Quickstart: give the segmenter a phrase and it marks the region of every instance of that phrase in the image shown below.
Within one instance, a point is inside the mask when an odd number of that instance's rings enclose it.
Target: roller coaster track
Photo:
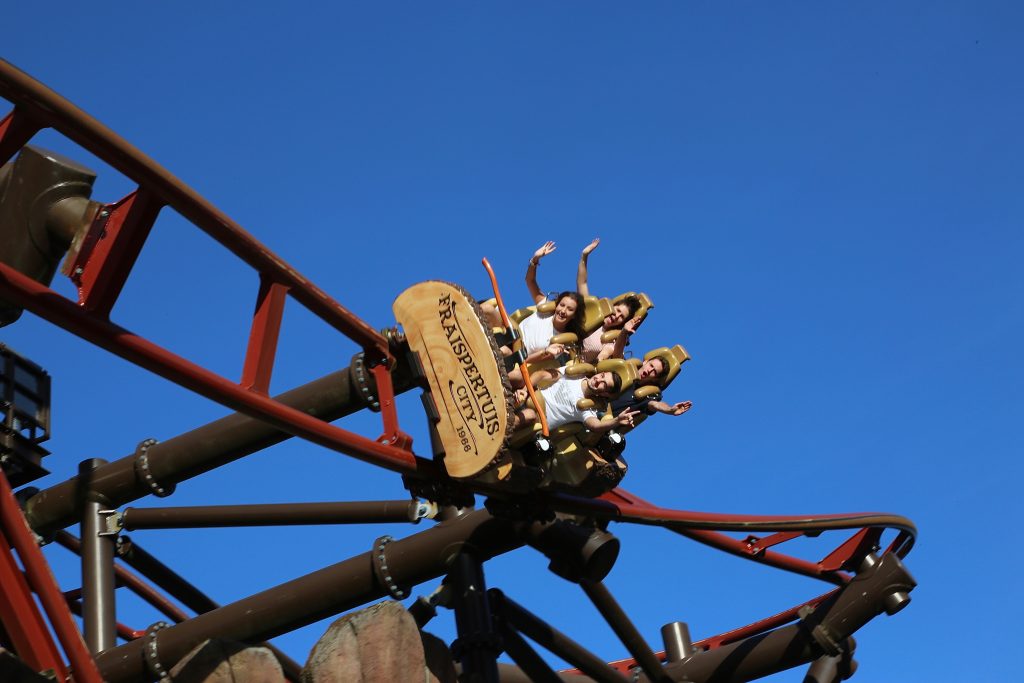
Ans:
[[[0,123],[0,166],[10,160],[42,129],[55,129],[139,185],[123,200],[102,206],[73,252],[69,276],[78,288],[78,301],[72,301],[6,263],[0,262],[0,297],[114,354],[238,413],[146,449],[139,450],[93,471],[92,491],[116,508],[148,495],[168,495],[177,483],[293,435],[402,475],[410,491],[448,505],[487,496],[489,510],[457,511],[431,529],[393,542],[390,562],[338,588],[342,565],[366,566],[370,552],[227,606],[218,606],[138,548],[121,557],[199,615],[191,618],[168,602],[160,592],[117,565],[118,576],[178,624],[157,632],[135,630],[102,617],[86,617],[86,630],[116,630],[123,645],[84,643],[72,623],[68,605],[87,608],[98,599],[93,592],[76,604],[53,585],[32,531],[50,535],[79,520],[74,500],[82,479],[75,477],[16,503],[6,477],[0,477],[3,527],[0,537],[0,572],[4,577],[0,619],[21,664],[35,671],[71,672],[75,681],[132,681],[155,676],[212,633],[256,643],[315,620],[299,603],[266,620],[259,628],[241,624],[237,615],[286,588],[290,596],[315,595],[335,614],[387,595],[402,596],[418,583],[446,574],[454,584],[482,568],[440,563],[437,548],[473,537],[478,562],[527,544],[550,555],[587,593],[634,657],[604,664],[494,590],[482,607],[495,613],[493,628],[519,668],[497,667],[494,660],[502,648],[464,651],[462,669],[491,680],[564,680],[570,673],[554,674],[520,636],[528,636],[579,668],[583,680],[622,681],[628,672],[638,671],[639,680],[748,680],[807,661],[825,670],[851,658],[853,631],[881,611],[894,613],[905,605],[914,583],[900,563],[913,546],[916,529],[904,516],[876,513],[793,516],[736,515],[676,510],[656,506],[620,488],[593,499],[561,493],[512,494],[497,487],[453,481],[430,459],[417,456],[399,425],[394,396],[413,387],[391,340],[369,327],[170,173],[74,105],[7,63],[0,60],[0,95],[15,107]],[[600,582],[619,548],[602,533],[610,522],[656,526],[734,556],[829,583],[835,588],[766,619],[691,644],[678,636],[664,652],[652,653]],[[257,272],[260,282],[241,381],[221,377],[109,320],[113,307],[161,207],[171,207]],[[296,301],[363,348],[352,367],[275,398],[267,395],[286,298]],[[382,435],[371,439],[333,425],[331,420],[372,405],[382,412]],[[781,552],[784,542],[840,532],[843,540],[816,561]],[[603,551],[582,559],[565,557],[544,536],[577,533],[582,528]],[[363,521],[398,520],[407,514],[391,505],[360,512]],[[236,440],[212,452],[197,435],[225,432],[230,425]],[[67,658],[66,665],[30,597],[35,592]],[[57,539],[85,557],[95,544],[84,539],[80,547],[65,534]],[[282,519],[285,510],[246,511],[264,520]],[[308,515],[328,518],[353,512],[317,509]],[[735,654],[755,643],[763,643],[762,654]],[[455,604],[456,614],[481,610],[481,605]],[[288,677],[297,680],[297,667],[283,658]],[[160,652],[153,665],[141,655]],[[324,598],[325,581],[336,587]],[[16,551],[25,573],[12,561]],[[845,590],[856,581],[864,590]]]

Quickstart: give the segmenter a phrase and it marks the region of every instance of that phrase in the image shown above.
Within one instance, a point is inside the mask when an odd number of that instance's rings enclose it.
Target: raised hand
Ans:
[[[687,401],[674,404],[671,409],[671,414],[675,416],[681,415],[689,410],[692,406],[692,402]]]
[[[555,242],[549,241],[536,250],[531,260],[535,263],[545,256],[553,252],[556,248]]]
[[[600,238],[596,238],[582,250],[582,254],[585,258],[587,256],[596,249],[600,242]]]

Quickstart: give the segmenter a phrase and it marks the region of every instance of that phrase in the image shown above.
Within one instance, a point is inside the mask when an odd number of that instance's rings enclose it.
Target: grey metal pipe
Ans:
[[[81,550],[83,638],[89,651],[95,654],[116,646],[117,640],[115,597],[114,554],[114,536],[107,530],[106,515],[101,512],[109,508],[103,499],[89,490],[90,474],[107,461],[98,458],[83,461],[79,466],[80,480],[85,488],[82,509],[82,539]]]

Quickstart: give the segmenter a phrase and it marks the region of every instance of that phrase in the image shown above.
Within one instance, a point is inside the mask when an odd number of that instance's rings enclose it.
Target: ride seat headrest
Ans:
[[[536,306],[537,312],[545,314],[549,314],[553,312],[556,308],[557,302],[552,300],[545,300]]]
[[[614,298],[611,303],[613,307],[628,297],[634,296],[640,301],[640,307],[633,316],[640,317],[641,320],[645,319],[654,305],[652,301],[646,293],[626,292]]]
[[[588,335],[600,327],[603,323],[604,318],[612,312],[612,304],[610,299],[597,297],[590,295],[584,297],[584,310],[581,327],[584,332]]]
[[[592,375],[597,369],[592,364],[576,361],[578,362],[572,362],[566,365],[564,371],[565,377],[573,379],[581,379],[584,377]]]
[[[661,347],[648,352],[644,357],[645,361],[655,358],[659,358],[665,362],[669,368],[667,374],[660,378],[658,385],[662,388],[667,387],[674,379],[680,371],[682,364],[691,359],[685,348],[678,344],[671,347]]]
[[[661,388],[655,385],[647,385],[638,388],[635,390],[633,395],[638,399],[644,399],[642,398],[652,397],[656,399],[660,396]]]
[[[642,322],[654,306],[650,298],[644,293],[626,292],[613,299],[611,303],[612,307],[621,302],[628,297],[634,296],[640,301],[640,305],[633,317],[638,317]],[[614,342],[622,332],[621,328],[620,329],[610,330],[602,334],[601,341],[606,344]]]
[[[536,306],[528,306],[528,307],[522,308],[512,312],[509,316],[510,319],[513,323],[518,324],[538,310]]]
[[[556,334],[550,338],[550,343],[553,344],[571,345],[578,343],[578,338],[576,334],[569,332],[564,332]]]
[[[596,372],[612,372],[618,375],[622,381],[622,387],[618,395],[630,388],[637,379],[637,366],[622,359],[606,359],[598,363],[596,367]]]

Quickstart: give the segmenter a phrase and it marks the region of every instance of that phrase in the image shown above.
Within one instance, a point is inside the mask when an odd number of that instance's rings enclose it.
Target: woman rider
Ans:
[[[568,332],[575,334],[579,339],[583,336],[580,328],[583,306],[582,296],[576,292],[565,291],[558,294],[555,299],[556,305],[554,311],[550,313],[534,312],[519,323],[523,347],[527,362],[537,362],[561,356],[565,350],[563,344],[552,344],[550,339],[557,334]],[[526,284],[535,305],[543,303],[547,298],[538,285],[536,275],[537,268],[541,259],[555,250],[556,246],[553,241],[548,241],[535,251],[529,262],[526,274]],[[500,326],[501,322],[493,305],[481,306],[493,325]],[[513,386],[522,386],[523,380],[518,367],[508,373]],[[502,346],[502,351],[506,356],[511,354],[511,349]]]
[[[593,363],[610,358],[621,358],[629,336],[633,334],[643,319],[635,316],[641,305],[640,300],[634,296],[629,296],[615,303],[611,314],[605,317],[600,327],[581,340],[581,360],[588,363]],[[588,257],[600,243],[598,237],[583,249],[577,271],[577,290],[581,296],[589,296],[587,264]],[[613,330],[623,330],[613,342],[603,342],[601,338],[603,334]]]

